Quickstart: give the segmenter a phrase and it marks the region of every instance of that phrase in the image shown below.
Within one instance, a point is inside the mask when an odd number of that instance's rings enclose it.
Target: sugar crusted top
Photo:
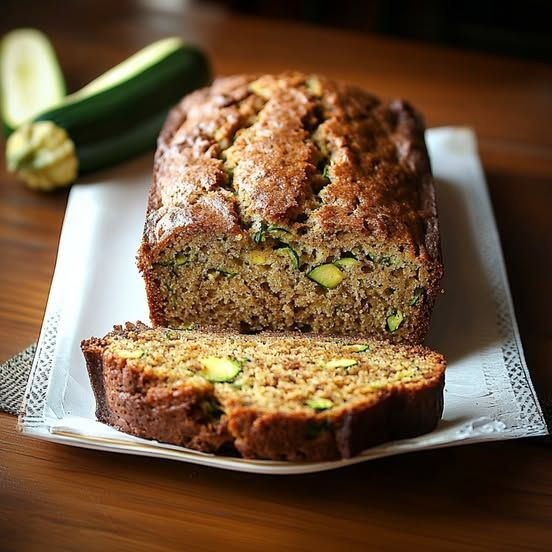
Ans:
[[[153,248],[163,244],[177,228],[191,236],[203,233],[218,236],[240,236],[249,240],[262,224],[275,224],[289,228],[305,225],[309,235],[327,238],[345,232],[364,240],[384,240],[422,257],[438,259],[439,251],[433,186],[423,138],[424,127],[420,117],[406,102],[396,101],[388,104],[356,87],[340,84],[321,77],[294,73],[277,75],[227,77],[186,97],[171,113],[159,139],[145,231],[145,241]]]

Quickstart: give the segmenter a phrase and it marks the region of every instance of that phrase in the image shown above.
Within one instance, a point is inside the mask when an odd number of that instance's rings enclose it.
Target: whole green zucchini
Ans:
[[[150,45],[99,77],[77,92],[69,96],[59,105],[36,116],[31,123],[23,125],[9,137],[7,144],[8,169],[24,180],[30,187],[47,190],[67,185],[81,174],[118,163],[153,147],[168,111],[184,95],[209,83],[210,75],[207,57],[198,49],[177,38],[168,38]]]

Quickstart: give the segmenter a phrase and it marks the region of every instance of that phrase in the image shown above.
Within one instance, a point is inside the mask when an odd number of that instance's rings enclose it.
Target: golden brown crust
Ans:
[[[234,449],[246,458],[300,461],[324,461],[350,457],[373,445],[390,440],[416,436],[431,431],[437,424],[442,414],[445,361],[441,356],[421,346],[410,347],[408,351],[412,358],[431,358],[435,366],[432,376],[415,383],[405,384],[391,392],[383,391],[334,414],[307,414],[303,412],[287,412],[259,410],[252,406],[238,405],[225,411],[220,418],[214,419],[206,414],[203,404],[214,397],[211,387],[190,388],[157,384],[139,371],[128,365],[124,359],[105,352],[110,337],[123,337],[150,330],[143,324],[128,324],[124,327],[116,326],[111,334],[102,339],[92,338],[81,343],[97,404],[97,416],[100,421],[137,436],[188,447],[206,452],[214,452]],[[297,334],[285,332],[263,333],[262,337],[292,337]],[[228,335],[232,340],[238,337],[234,333],[211,328],[202,332]],[[307,338],[314,341],[322,338],[314,335]]]
[[[291,225],[299,214],[309,213],[311,224],[328,234],[344,231],[357,233],[359,239],[369,235],[394,242],[433,260],[439,261],[438,234],[435,229],[436,216],[430,169],[424,142],[424,126],[420,116],[403,100],[387,104],[357,88],[316,77],[319,88],[314,94],[307,85],[315,77],[294,73],[276,76],[239,76],[216,80],[212,87],[199,90],[188,96],[171,113],[160,135],[146,228],[146,240],[152,248],[174,229],[185,226],[194,231],[235,232],[255,220]],[[313,181],[321,155],[328,158],[330,182],[321,191],[322,205],[312,206]],[[235,167],[231,185],[224,169],[224,161],[229,155]],[[249,90],[251,82],[259,83],[265,98]]]

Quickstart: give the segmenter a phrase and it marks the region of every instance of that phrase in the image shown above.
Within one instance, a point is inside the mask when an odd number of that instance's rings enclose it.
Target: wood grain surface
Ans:
[[[399,456],[317,475],[282,477],[233,473],[174,462],[89,451],[24,438],[16,432],[15,417],[0,413],[0,550],[10,550],[419,550],[549,550],[552,546],[552,447],[543,439],[476,445]],[[75,89],[140,47],[160,37],[175,33],[203,46],[211,56],[217,76],[237,72],[271,72],[289,68],[322,73],[359,84],[384,97],[406,97],[425,114],[428,126],[469,125],[476,130],[500,233],[527,360],[542,397],[550,399],[552,384],[551,261],[552,211],[552,67],[539,64],[465,53],[375,37],[281,22],[231,16],[207,6],[175,12],[152,8],[156,2],[36,2],[4,0],[0,7],[0,33],[21,26],[37,26],[51,35],[71,89]],[[29,191],[7,174],[0,166],[0,361],[8,358],[37,338],[46,301],[68,192],[45,195]]]

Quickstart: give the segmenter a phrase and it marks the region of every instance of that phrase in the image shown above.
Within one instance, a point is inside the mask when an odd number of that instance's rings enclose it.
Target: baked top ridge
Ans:
[[[302,239],[314,242],[335,239],[344,233],[375,242],[385,241],[410,256],[440,263],[440,251],[433,184],[424,139],[424,125],[420,115],[405,101],[386,103],[357,87],[338,83],[319,76],[288,72],[278,75],[242,75],[217,79],[212,86],[190,94],[172,111],[159,138],[144,234],[144,248],[153,250],[161,248],[176,230],[192,237],[203,232],[213,236],[250,239],[265,225],[278,225],[293,230],[301,229]]]
[[[434,429],[442,413],[445,362],[442,356],[421,346],[401,346],[374,339],[302,334],[287,332],[247,335],[211,328],[180,330],[126,323],[104,337],[85,340],[82,344],[96,398],[98,420],[135,435],[213,452],[224,446],[233,446],[245,457],[300,460],[325,460],[353,455],[370,445],[390,439],[416,435]]]

